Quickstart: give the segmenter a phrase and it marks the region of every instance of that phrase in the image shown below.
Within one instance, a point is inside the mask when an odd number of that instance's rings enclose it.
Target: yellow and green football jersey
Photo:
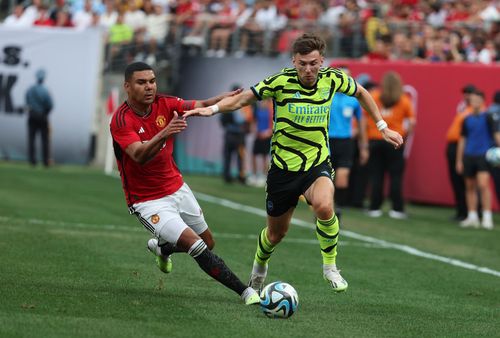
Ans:
[[[274,128],[271,147],[272,160],[279,168],[290,171],[305,171],[321,163],[329,157],[328,141],[328,130],[330,114],[330,104],[336,91],[352,96],[357,92],[356,81],[338,68],[323,68],[319,71],[317,83],[311,88],[303,87],[298,78],[297,70],[293,68],[285,68],[279,73],[269,77],[252,87],[255,96],[260,100],[272,98],[274,103]]]

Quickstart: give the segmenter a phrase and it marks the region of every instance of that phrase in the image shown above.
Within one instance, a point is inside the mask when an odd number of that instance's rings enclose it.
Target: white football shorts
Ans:
[[[204,218],[202,210],[188,185],[184,183],[179,190],[172,194],[159,199],[137,203],[133,205],[133,210],[145,228],[155,235],[158,239],[160,245],[166,242],[176,244],[180,236],[185,229],[189,226],[198,236],[209,228]]]

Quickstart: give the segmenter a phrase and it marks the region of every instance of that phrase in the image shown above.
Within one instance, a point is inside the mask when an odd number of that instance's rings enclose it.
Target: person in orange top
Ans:
[[[404,151],[403,147],[396,149],[390,145],[386,144],[378,131],[374,122],[367,118],[367,134],[369,142],[370,159],[369,160],[371,191],[371,197],[368,215],[372,217],[380,217],[382,214],[381,206],[383,202],[384,174],[388,172],[390,180],[390,197],[392,204],[392,208],[389,212],[390,218],[403,219],[407,218],[404,208],[404,204],[402,194],[402,185],[405,162],[403,155]],[[405,139],[412,133],[416,122],[413,107],[409,97],[403,93],[403,85],[400,76],[392,71],[388,71],[383,77],[380,90],[373,92],[372,95],[390,129],[398,131]]]
[[[462,88],[463,100],[457,105],[457,113],[450,126],[447,132],[446,137],[447,142],[446,153],[448,168],[449,179],[453,190],[455,203],[456,212],[452,219],[456,221],[461,221],[465,219],[467,215],[467,210],[465,194],[465,183],[463,175],[457,173],[456,168],[456,161],[457,145],[461,135],[462,125],[465,118],[471,113],[470,100],[470,94],[476,91],[476,86],[469,84]]]

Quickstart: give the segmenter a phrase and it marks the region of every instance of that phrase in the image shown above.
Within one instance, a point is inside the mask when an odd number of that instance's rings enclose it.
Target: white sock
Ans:
[[[492,220],[492,214],[491,210],[484,210],[483,213],[483,220]]]
[[[253,270],[252,272],[259,275],[263,275],[267,274],[267,270],[268,268],[267,264],[265,265],[261,265],[254,261],[253,266]]]
[[[207,250],[207,246],[202,239],[198,239],[191,247],[188,251],[188,254],[194,258],[195,258],[201,254],[206,248]]]
[[[476,220],[478,219],[478,215],[476,211],[469,211],[468,214],[467,218],[471,220]]]
[[[323,271],[326,272],[330,270],[336,270],[337,268],[336,269],[336,264],[323,264]]]

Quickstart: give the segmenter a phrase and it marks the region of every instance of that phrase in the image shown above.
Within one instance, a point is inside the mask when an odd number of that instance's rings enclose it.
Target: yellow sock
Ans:
[[[261,232],[258,239],[257,248],[255,256],[255,262],[263,266],[266,265],[274,251],[274,247],[270,242],[267,236],[267,227],[261,231]]]
[[[335,214],[333,214],[332,218],[328,220],[323,220],[317,219],[316,226],[316,234],[319,241],[324,265],[331,264],[335,264],[337,252],[337,245],[339,230],[339,223],[337,218]]]

